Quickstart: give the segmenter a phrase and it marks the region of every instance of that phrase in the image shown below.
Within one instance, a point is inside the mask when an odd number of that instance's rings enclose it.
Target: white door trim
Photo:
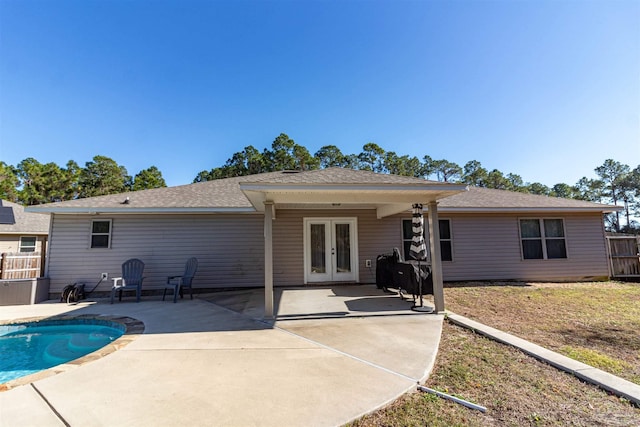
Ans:
[[[357,217],[305,217],[303,220],[304,228],[303,232],[304,256],[304,283],[340,281],[352,281],[359,282],[358,243]],[[350,258],[352,270],[351,275],[345,279],[343,272],[336,274],[335,269],[335,256],[334,251],[328,250],[327,273],[320,276],[314,276],[311,271],[311,256],[310,233],[310,225],[318,223],[323,223],[328,226],[327,247],[330,249],[335,241],[334,231],[336,223],[348,223],[350,226],[350,247],[351,251]],[[340,273],[344,276],[339,277]]]

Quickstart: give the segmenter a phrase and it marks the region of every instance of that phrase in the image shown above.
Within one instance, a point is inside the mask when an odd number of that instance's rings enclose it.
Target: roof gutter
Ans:
[[[600,208],[594,207],[452,207],[438,206],[438,212],[467,213],[502,213],[525,212],[592,212],[609,213],[622,210],[625,208],[609,206]]]
[[[439,191],[446,190],[454,192],[462,192],[468,190],[468,185],[464,184],[438,183],[416,184],[307,184],[282,184],[260,183],[253,183],[241,182],[239,185],[241,190],[246,191],[303,191],[307,192],[314,191]]]
[[[198,214],[217,213],[257,213],[253,207],[179,207],[174,208],[170,207],[126,208],[109,208],[87,207],[42,207],[32,206],[24,209],[28,212],[66,214],[136,214],[159,213],[171,214],[172,213],[194,213]]]
[[[46,236],[48,233],[48,231],[38,231],[28,230],[25,230],[21,231],[0,231],[0,234],[7,235],[19,235],[23,236],[38,235]]]

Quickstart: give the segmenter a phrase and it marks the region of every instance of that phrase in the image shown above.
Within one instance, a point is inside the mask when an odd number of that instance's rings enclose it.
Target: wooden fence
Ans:
[[[640,236],[607,236],[611,270],[613,278],[623,278],[640,277]]]
[[[42,270],[42,253],[38,252],[22,253],[2,253],[0,261],[0,279],[24,279],[41,277]]]

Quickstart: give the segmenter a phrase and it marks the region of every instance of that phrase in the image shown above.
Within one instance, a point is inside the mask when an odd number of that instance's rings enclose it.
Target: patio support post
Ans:
[[[274,302],[273,279],[273,268],[272,237],[273,237],[272,228],[274,204],[270,201],[265,201],[264,228],[264,255],[265,307],[264,317],[270,319],[274,317]]]
[[[428,213],[429,239],[431,258],[432,275],[434,290],[434,297],[435,311],[439,313],[444,312],[445,308],[442,271],[439,228],[439,224],[437,208],[437,202],[433,201],[428,204]]]

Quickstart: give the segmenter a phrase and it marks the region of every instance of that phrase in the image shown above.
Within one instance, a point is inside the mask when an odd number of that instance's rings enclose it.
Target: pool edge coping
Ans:
[[[0,384],[0,393],[24,385],[68,371],[102,358],[123,348],[139,337],[145,331],[145,326],[143,322],[137,319],[126,316],[105,315],[93,314],[87,314],[83,315],[66,315],[44,316],[16,319],[6,322],[0,322],[0,326],[19,324],[33,322],[68,320],[75,320],[82,319],[86,320],[93,319],[117,323],[124,326],[124,334],[112,342],[86,355],[68,362],[28,375],[11,380],[5,383]]]

